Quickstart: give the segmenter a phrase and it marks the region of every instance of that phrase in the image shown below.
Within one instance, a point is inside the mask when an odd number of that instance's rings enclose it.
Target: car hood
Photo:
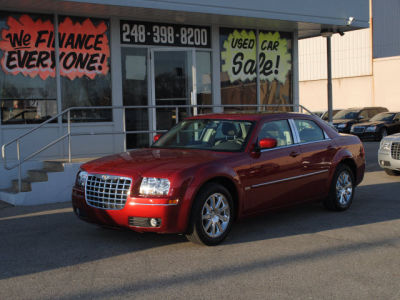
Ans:
[[[355,120],[353,119],[334,119],[333,122],[333,124],[345,124],[351,122],[355,122]]]
[[[400,133],[395,133],[397,134],[394,134],[384,137],[384,140],[387,141],[393,141],[400,142]]]
[[[385,124],[385,122],[383,121],[370,121],[368,122],[358,123],[357,126],[375,126],[383,124]]]
[[[163,149],[148,148],[146,149],[139,149],[103,157],[84,164],[80,167],[89,172],[104,174],[134,176],[167,176],[172,173],[185,169],[198,166],[202,164],[224,158],[230,155],[234,155],[234,153],[226,153],[201,150]]]

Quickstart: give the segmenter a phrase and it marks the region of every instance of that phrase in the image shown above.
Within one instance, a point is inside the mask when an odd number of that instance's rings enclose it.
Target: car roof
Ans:
[[[344,109],[342,110],[356,110],[371,109],[387,109],[384,107],[353,107]]]
[[[187,118],[188,119],[218,119],[233,120],[256,121],[272,117],[283,118],[292,118],[295,116],[299,116],[310,117],[311,115],[304,114],[291,112],[250,112],[248,113],[244,112],[236,113],[217,113],[200,115]]]

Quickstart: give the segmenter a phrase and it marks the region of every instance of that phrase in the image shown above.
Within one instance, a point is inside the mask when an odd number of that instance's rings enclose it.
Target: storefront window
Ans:
[[[56,87],[56,66],[54,16],[49,15],[7,13],[3,11],[0,15],[0,99],[2,124],[17,124],[40,123],[57,114]],[[108,106],[112,105],[111,98],[110,53],[109,44],[109,22],[103,19],[81,18],[61,16],[59,20],[59,59],[62,95],[62,109],[75,106],[85,107],[100,106]],[[80,122],[95,121],[111,121],[111,110],[106,109],[98,110],[86,110],[72,111],[72,120]]]
[[[221,63],[221,102],[223,105],[236,104],[257,104],[257,85],[256,80],[257,76],[256,59],[256,31],[252,30],[220,28],[220,35]]]
[[[109,21],[101,19],[60,16],[59,21],[60,67],[62,94],[62,106],[63,110],[70,107],[112,106],[111,91],[110,57],[109,36]],[[93,109],[91,110],[80,110],[71,112],[72,120],[76,122],[105,121],[112,121],[112,114],[111,110],[105,109]]]
[[[41,47],[39,31],[46,31],[53,32],[53,16],[49,15],[27,14],[23,14],[0,12],[0,90],[1,124],[21,124],[40,123],[57,114],[56,85],[54,68],[55,62],[53,47],[51,44]]]
[[[293,104],[292,93],[292,39],[291,34],[279,32],[259,31],[259,41],[258,45],[259,49],[260,93],[260,104],[278,104],[282,105],[289,104]],[[280,107],[280,110],[292,110],[292,108],[288,106],[286,107]]]

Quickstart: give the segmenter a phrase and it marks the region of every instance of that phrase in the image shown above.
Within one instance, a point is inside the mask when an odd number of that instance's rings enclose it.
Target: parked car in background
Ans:
[[[365,107],[363,108],[352,108],[343,110],[336,113],[333,119],[333,124],[338,131],[344,133],[350,133],[351,127],[353,124],[368,121],[374,116],[382,112],[388,112],[388,109],[383,107]]]
[[[383,168],[388,175],[395,175],[400,176],[400,132],[383,138],[380,143],[380,147],[378,151],[378,162],[381,168]]]
[[[316,116],[321,118],[322,116],[325,112],[326,111],[313,111],[312,113]]]
[[[328,111],[326,111],[320,116],[324,121],[328,121],[329,115],[328,116]],[[342,110],[340,109],[333,109],[332,112],[333,119],[336,114],[337,113]]]
[[[400,112],[384,112],[378,114],[373,117],[367,122],[363,122],[356,124],[351,127],[350,133],[358,136],[361,138],[372,138],[379,141],[380,140],[388,135],[400,132]]]
[[[329,115],[328,116],[328,111],[316,111],[314,112],[313,113],[313,114],[319,117],[325,121],[328,121]],[[332,112],[332,116],[334,116],[337,112],[341,111],[341,109],[333,109]]]
[[[261,113],[257,114],[217,114],[192,117],[181,122],[156,140],[151,148],[135,150],[102,158],[83,164],[77,176],[72,195],[73,208],[76,215],[86,221],[109,226],[123,227],[140,232],[175,233],[184,233],[190,241],[214,246],[224,240],[230,230],[234,220],[255,215],[305,202],[321,200],[328,209],[342,211],[350,208],[356,187],[363,179],[365,167],[365,155],[363,146],[358,137],[340,135],[325,122],[315,116],[293,113]]]

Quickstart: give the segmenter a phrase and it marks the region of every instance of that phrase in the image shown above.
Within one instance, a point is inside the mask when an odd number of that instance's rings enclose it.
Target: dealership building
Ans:
[[[356,30],[369,27],[369,0],[339,1],[316,0],[305,2],[291,0],[283,1],[269,0],[229,1],[147,0],[106,0],[68,1],[46,0],[33,1],[17,0],[0,0],[0,145],[5,145],[0,170],[0,188],[6,188],[18,172],[17,168],[6,170],[25,158],[33,156],[22,165],[22,174],[45,159],[76,157],[92,157],[150,145],[152,134],[168,129],[177,121],[189,115],[223,110],[222,105],[237,109],[257,109],[253,105],[275,104],[288,105],[299,104],[298,53],[298,41],[305,38]],[[17,138],[52,117],[57,117],[38,129],[18,139]],[[78,106],[62,115],[63,110]],[[50,144],[46,150],[39,151]]]

